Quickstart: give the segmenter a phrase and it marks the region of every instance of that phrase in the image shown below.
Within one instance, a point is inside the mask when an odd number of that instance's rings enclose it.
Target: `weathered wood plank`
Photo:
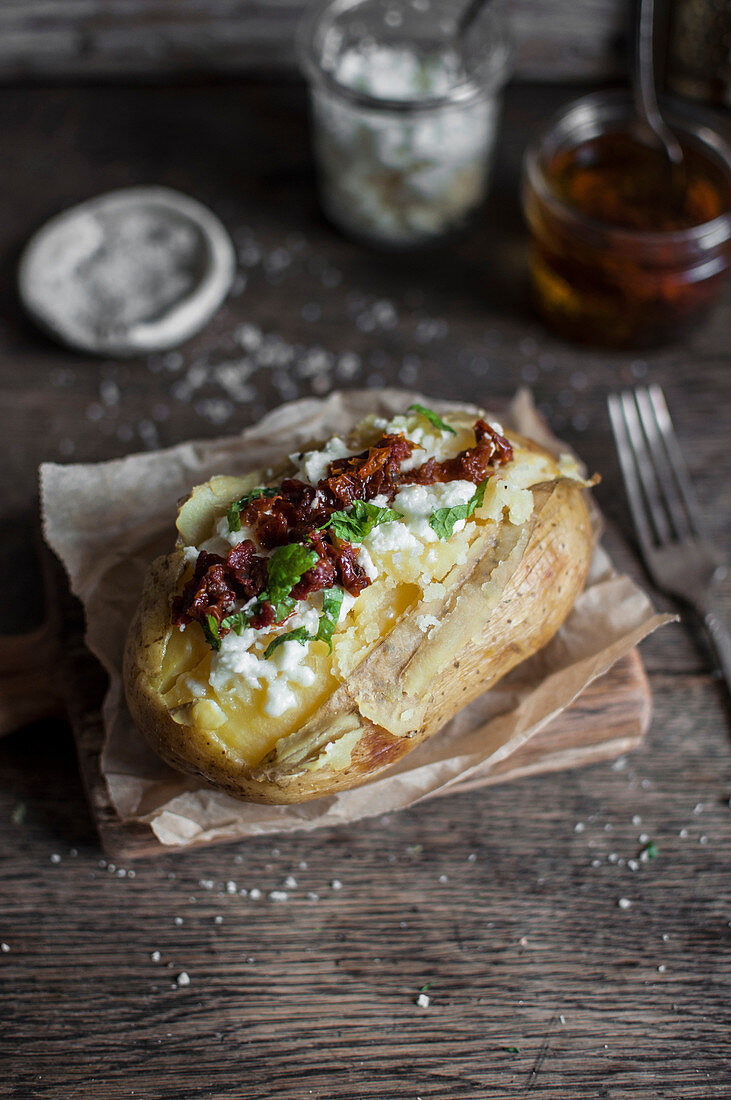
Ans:
[[[0,741],[0,944],[0,1013],[1,1094],[20,1100],[129,1100],[490,1100],[525,1096],[551,1100],[727,1100],[730,1062],[728,869],[731,862],[729,738],[724,696],[686,630],[673,625],[642,644],[655,704],[652,725],[640,748],[623,760],[453,795],[356,827],[160,857],[113,870],[103,867],[69,728],[49,720]],[[492,193],[483,219],[467,239],[435,255],[402,260],[365,252],[331,231],[316,214],[303,96],[297,87],[0,89],[4,168],[0,181],[0,242],[7,278],[0,282],[0,386],[4,444],[0,475],[0,565],[5,582],[1,621],[14,632],[39,610],[39,575],[30,548],[38,461],[111,458],[134,449],[236,430],[285,398],[317,392],[321,385],[414,385],[430,395],[490,401],[530,382],[553,423],[604,476],[596,495],[612,521],[611,552],[640,579],[604,406],[606,392],[638,380],[660,382],[666,390],[709,528],[719,545],[731,545],[731,493],[725,413],[731,400],[728,348],[729,302],[685,344],[635,357],[567,346],[543,330],[529,311],[524,285],[524,233],[516,197],[520,156],[529,134],[569,95],[566,88],[512,88],[507,97]],[[28,233],[52,212],[101,190],[143,180],[180,187],[212,205],[237,237],[247,285],[177,360],[119,364],[73,355],[40,337],[21,317],[12,290],[12,262]],[[179,388],[194,369],[242,359],[232,333],[244,322],[294,349],[287,368],[263,367],[249,376],[250,396],[234,400],[211,371],[195,393]],[[333,359],[324,376],[306,372],[318,347]],[[645,835],[657,845],[657,858],[640,862]],[[431,981],[429,1009],[414,1004],[420,987]],[[191,986],[174,983],[185,970]]]
[[[273,72],[289,76],[296,71],[293,36],[306,0],[237,0],[62,0],[7,0],[0,8],[0,79],[145,77],[157,79],[194,78],[210,75]],[[603,79],[625,71],[624,46],[627,35],[628,6],[619,0],[588,0],[578,5],[570,0],[518,0],[510,6],[516,42],[515,74],[519,79],[568,80]]]

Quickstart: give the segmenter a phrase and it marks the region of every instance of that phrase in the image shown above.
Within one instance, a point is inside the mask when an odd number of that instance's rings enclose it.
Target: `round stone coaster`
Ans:
[[[134,187],[110,192],[74,207],[52,218],[29,240],[20,261],[18,277],[20,297],[31,316],[53,336],[80,350],[114,356],[133,356],[174,347],[198,332],[218,309],[229,290],[235,271],[235,253],[229,236],[219,219],[202,204],[181,193],[162,187]]]

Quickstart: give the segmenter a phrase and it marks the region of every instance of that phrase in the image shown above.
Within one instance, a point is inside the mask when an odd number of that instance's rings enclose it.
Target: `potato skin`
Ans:
[[[124,676],[131,717],[159,755],[174,767],[197,776],[238,799],[274,804],[299,803],[357,786],[387,768],[431,736],[465,706],[550,640],[567,616],[584,584],[593,549],[591,524],[581,484],[566,478],[534,488],[534,514],[524,531],[503,523],[498,546],[478,546],[474,557],[453,580],[440,608],[440,629],[427,640],[406,616],[299,730],[281,739],[261,763],[250,769],[213,735],[177,719],[168,709],[160,694],[162,666],[167,640],[172,630],[170,605],[184,565],[179,550],[154,562],[125,649]]]

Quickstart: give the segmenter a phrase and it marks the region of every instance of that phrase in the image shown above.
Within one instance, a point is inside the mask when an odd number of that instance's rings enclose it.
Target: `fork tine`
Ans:
[[[679,492],[670,463],[669,450],[660,430],[655,407],[647,389],[637,388],[634,393],[642,429],[652,457],[655,475],[660,487],[666,512],[678,538],[683,539],[693,536],[692,520],[685,508],[684,499]]]
[[[645,499],[659,543],[664,544],[670,540],[671,532],[662,503],[662,495],[641,425],[637,406],[632,392],[624,391],[620,396],[623,412]]]
[[[648,389],[648,394],[667,455],[671,467],[688,515],[692,531],[697,537],[703,533],[703,526],[700,516],[697,502],[684,459],[673,426],[662,388],[654,383]]]
[[[634,522],[641,549],[645,555],[653,549],[653,539],[651,529],[646,517],[645,510],[635,458],[623,414],[621,401],[617,395],[609,395],[608,400],[608,409],[628,501]]]

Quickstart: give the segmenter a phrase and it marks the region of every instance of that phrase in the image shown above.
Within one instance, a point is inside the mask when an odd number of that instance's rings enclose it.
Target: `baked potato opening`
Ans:
[[[373,580],[355,597],[344,598],[328,642],[316,636],[325,593],[315,591],[283,622],[256,629],[247,622],[227,631],[214,647],[199,621],[175,627],[171,607],[190,577],[199,552],[218,554],[236,544],[229,507],[257,487],[294,476],[315,478],[334,454],[365,447],[384,428],[371,418],[348,440],[293,456],[278,469],[240,478],[220,476],[194,489],[178,514],[178,549],[154,565],[126,650],[126,686],[132,715],[163,757],[176,766],[194,772],[235,795],[263,801],[297,802],[363,782],[432,734],[468,702],[549,639],[567,615],[584,580],[591,552],[591,532],[579,472],[569,460],[558,461],[532,442],[511,434],[512,459],[487,479],[479,503],[445,535],[432,522],[437,507],[470,497],[475,484],[406,485],[393,500],[400,518],[379,522],[357,546]],[[420,448],[452,455],[474,443],[473,415],[450,415],[453,439],[414,414],[393,420],[387,427],[417,436]]]

